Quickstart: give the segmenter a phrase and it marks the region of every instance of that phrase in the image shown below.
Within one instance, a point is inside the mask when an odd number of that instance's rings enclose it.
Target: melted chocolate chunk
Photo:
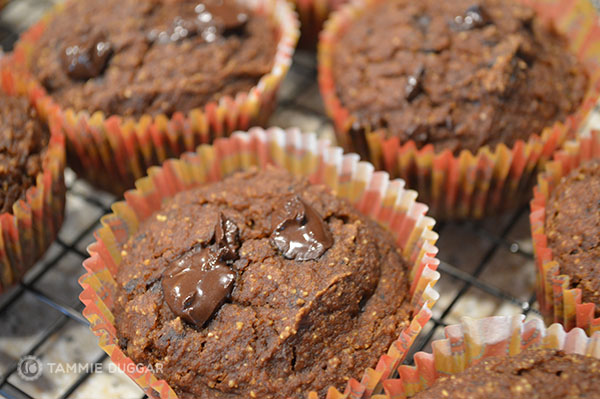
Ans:
[[[214,233],[216,249],[204,248],[195,248],[171,264],[163,273],[162,286],[166,302],[175,314],[200,328],[204,325],[229,297],[233,289],[235,274],[231,268],[227,265],[238,258],[238,250],[240,246],[239,229],[235,222],[220,213],[216,224]]]
[[[408,79],[405,88],[405,96],[406,100],[410,102],[415,99],[418,95],[422,93],[423,89],[422,85],[422,81],[424,74],[424,67],[419,67],[413,74],[408,76]]]
[[[490,23],[490,19],[484,9],[479,5],[475,5],[468,7],[463,16],[456,16],[453,21],[451,26],[456,30],[461,31],[465,31],[473,29],[480,28]]]
[[[323,253],[333,245],[333,237],[328,227],[316,210],[306,203],[299,196],[293,196],[282,205],[272,216],[272,230],[271,239],[276,248],[281,251],[284,257],[301,261],[318,259]]]
[[[147,39],[152,43],[156,42],[163,44],[174,42],[179,42],[190,37],[201,36],[205,42],[209,43],[215,41],[220,34],[222,36],[242,33],[249,18],[248,14],[239,6],[230,3],[226,4],[221,0],[207,0],[196,5],[194,9],[196,17],[192,19],[184,19],[180,17],[174,19],[169,29],[161,31],[154,29],[147,34]]]
[[[62,59],[63,65],[67,72],[67,75],[73,79],[80,80],[85,80],[99,76],[104,70],[112,54],[112,47],[110,43],[106,38],[105,35],[100,33],[92,36],[91,39],[85,42],[72,45],[66,47],[62,54]]]
[[[175,314],[188,322],[201,328],[229,297],[233,289],[235,274],[214,252],[207,248],[194,250],[172,263],[163,273],[162,286],[165,299],[170,308]]]
[[[226,261],[232,261],[238,258],[237,252],[240,246],[239,235],[239,228],[231,219],[227,218],[221,213],[220,214],[215,229],[215,241],[219,248],[219,258]]]

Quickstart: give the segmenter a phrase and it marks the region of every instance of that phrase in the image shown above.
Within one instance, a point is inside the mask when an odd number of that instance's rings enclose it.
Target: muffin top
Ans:
[[[39,118],[37,113],[26,97],[9,96],[2,94],[0,98],[0,127],[2,131],[0,138],[0,180],[2,187],[0,194],[0,213],[8,212],[12,213],[12,206],[18,200],[23,198],[27,189],[36,184],[36,176],[42,172],[44,157],[49,141],[50,134],[46,126]]]
[[[269,168],[238,173],[222,181],[180,193],[164,203],[161,210],[145,221],[123,248],[123,259],[117,275],[118,293],[114,311],[120,345],[134,361],[152,365],[182,398],[303,398],[308,390],[317,390],[323,396],[330,384],[342,389],[349,377],[359,377],[366,367],[374,367],[378,359],[408,324],[411,313],[407,267],[390,233],[360,214],[345,200],[338,198],[322,185],[313,185],[280,169]]]
[[[383,1],[367,10],[347,28],[334,49],[332,70],[336,90],[341,102],[356,118],[352,130],[385,129],[387,136],[399,138],[401,143],[412,139],[420,147],[431,143],[437,151],[448,149],[456,153],[463,149],[474,152],[486,144],[494,147],[501,142],[511,146],[519,139],[524,139],[572,113],[582,101],[587,87],[587,76],[575,58],[568,53],[566,42],[555,30],[536,17],[534,11],[509,0],[423,0],[419,1],[391,0]]]
[[[458,374],[440,378],[428,389],[414,396],[415,399],[438,399],[442,398],[463,399],[494,399],[519,398],[528,399],[537,398],[542,399],[585,398],[600,397],[600,388],[597,383],[600,378],[600,360],[592,357],[575,354],[566,354],[561,351],[550,349],[532,349],[511,357],[490,357]]]
[[[169,116],[177,111],[186,112],[227,95],[235,96],[239,92],[246,92],[271,70],[276,50],[276,29],[267,16],[256,14],[235,0],[98,0],[74,1],[68,2],[61,11],[50,19],[42,36],[33,49],[32,72],[60,105],[78,110],[99,111],[109,114],[139,117],[144,114],[165,114]]]
[[[586,162],[566,176],[561,181],[553,191],[546,207],[545,229],[548,240],[548,246],[552,251],[553,257],[558,261],[561,274],[569,275],[572,288],[581,288],[584,303],[589,302],[596,304],[596,313],[600,314],[600,245],[600,159]]]

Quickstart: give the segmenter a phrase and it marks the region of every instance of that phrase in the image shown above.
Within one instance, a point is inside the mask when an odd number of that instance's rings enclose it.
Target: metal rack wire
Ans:
[[[484,236],[493,243],[489,249],[485,251],[481,259],[472,271],[466,272],[458,265],[447,262],[444,253],[439,254],[441,262],[439,268],[443,279],[454,278],[460,286],[457,294],[441,309],[437,309],[439,313],[433,316],[426,331],[418,339],[407,362],[412,362],[412,354],[426,348],[433,338],[441,335],[441,329],[449,324],[446,319],[471,287],[521,308],[521,313],[527,317],[531,314],[540,315],[536,307],[536,296],[534,291],[525,301],[491,283],[480,279],[481,274],[490,266],[490,259],[502,249],[507,249],[513,254],[521,258],[524,264],[533,260],[533,254],[527,250],[523,250],[517,242],[508,238],[508,234],[514,229],[521,218],[529,216],[529,207],[525,207],[509,215],[509,222],[498,231],[490,232],[480,223],[466,222],[462,224],[477,234]],[[443,237],[445,228],[449,224],[442,223],[437,226],[436,231]],[[441,295],[445,295],[442,290]]]
[[[17,399],[37,397],[37,393],[19,380],[16,374],[19,359],[27,355],[38,354],[45,346],[52,345],[56,336],[60,337],[66,325],[88,326],[81,314],[82,306],[77,299],[76,279],[84,270],[79,266],[86,257],[85,247],[92,239],[92,233],[99,225],[99,218],[110,211],[110,205],[115,198],[92,188],[67,171],[67,213],[63,230],[45,258],[28,273],[21,284],[0,297],[0,397]],[[522,313],[528,317],[537,315],[533,285],[534,275],[531,248],[529,239],[528,210],[526,206],[515,212],[479,222],[441,223],[435,227],[440,236],[440,270],[442,277],[438,286],[441,298],[434,310],[434,316],[418,339],[414,351],[426,349],[432,339],[440,338],[446,325],[456,322],[458,317],[465,315],[478,317],[501,313]],[[270,123],[284,127],[295,125],[325,136],[332,135],[332,128],[324,112],[318,95],[314,54],[300,53],[294,58],[294,64],[281,90],[279,108]],[[57,398],[76,398],[83,387],[94,374],[94,370],[90,369],[75,376],[61,386],[52,385]],[[52,317],[45,317],[21,349],[3,354],[3,347],[12,345],[11,339],[22,334],[29,336],[30,331],[18,331],[18,319],[36,318],[49,313]],[[3,15],[15,9],[5,9],[0,15],[0,43],[5,51],[10,50],[19,32],[26,27],[7,23]],[[18,4],[42,12],[54,3],[50,0],[12,0],[8,7]],[[58,275],[65,280],[56,285],[48,284],[48,277],[67,263],[72,269]],[[86,361],[90,363],[101,363],[107,361],[105,353],[98,351]],[[95,345],[95,337],[84,327],[82,335],[88,334]],[[75,286],[71,291],[62,289],[61,284]],[[29,302],[29,308],[22,305],[26,298]],[[144,397],[139,390],[133,397]],[[517,291],[513,290],[513,286],[522,287]],[[16,328],[17,332],[11,334],[11,328]],[[406,362],[413,361],[411,355]]]
[[[57,316],[53,322],[40,332],[37,338],[25,352],[24,350],[19,358],[14,360],[0,376],[0,396],[8,398],[32,398],[32,396],[25,392],[9,380],[16,372],[19,359],[24,356],[35,354],[50,337],[61,329],[70,320],[85,326],[89,325],[87,321],[81,314],[82,304],[73,305],[67,304],[57,298],[42,291],[37,285],[45,275],[60,263],[60,261],[70,254],[83,261],[88,255],[81,250],[79,245],[98,225],[98,219],[87,226],[81,229],[72,240],[66,241],[59,237],[55,243],[58,247],[55,255],[44,261],[40,267],[34,268],[23,281],[11,291],[6,293],[0,305],[0,316],[15,311],[14,306],[24,295],[29,294],[42,304],[48,306],[57,311]],[[72,181],[68,186],[69,196],[73,196],[81,199],[92,206],[97,208],[103,214],[110,213],[110,208],[93,196],[74,189],[75,180],[71,179]],[[75,382],[69,385],[59,397],[67,398],[89,377],[90,373],[84,373]],[[102,354],[94,362],[101,362],[106,358],[106,354]],[[0,330],[0,339],[3,334]]]

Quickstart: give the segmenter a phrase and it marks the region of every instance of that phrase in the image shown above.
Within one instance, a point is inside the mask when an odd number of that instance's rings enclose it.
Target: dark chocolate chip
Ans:
[[[419,67],[413,74],[408,76],[408,79],[405,88],[405,99],[410,102],[415,99],[418,95],[422,93],[423,90],[422,81],[425,71],[423,67]]]
[[[285,200],[281,207],[276,210],[272,216],[272,230],[271,239],[274,245],[286,258],[301,261],[318,259],[328,249],[332,246],[334,241],[331,233],[327,225],[317,211],[296,195]]]
[[[215,239],[216,243],[219,248],[219,258],[225,261],[232,261],[238,259],[238,254],[237,252],[240,246],[239,233],[239,228],[231,219],[227,218],[220,212],[215,228]]]
[[[168,305],[175,314],[190,323],[200,328],[204,325],[229,297],[233,289],[235,274],[225,263],[218,259],[217,254],[207,248],[192,250],[168,266],[163,275],[162,284],[163,294]]]
[[[456,16],[452,22],[451,26],[454,30],[461,31],[465,31],[480,28],[488,25],[491,21],[484,9],[481,5],[473,5],[468,8],[463,15]]]
[[[111,43],[109,42],[104,34],[99,33],[91,37],[91,39],[77,44],[71,45],[66,47],[62,54],[62,59],[63,65],[66,70],[67,75],[73,79],[82,80],[87,80],[99,76],[104,70],[113,52]]]

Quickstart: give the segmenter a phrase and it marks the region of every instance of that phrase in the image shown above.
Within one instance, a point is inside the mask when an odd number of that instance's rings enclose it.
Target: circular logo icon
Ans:
[[[21,358],[18,364],[17,368],[17,372],[20,377],[21,378],[26,381],[32,381],[36,380],[41,376],[42,372],[42,362],[35,356],[29,355]]]

